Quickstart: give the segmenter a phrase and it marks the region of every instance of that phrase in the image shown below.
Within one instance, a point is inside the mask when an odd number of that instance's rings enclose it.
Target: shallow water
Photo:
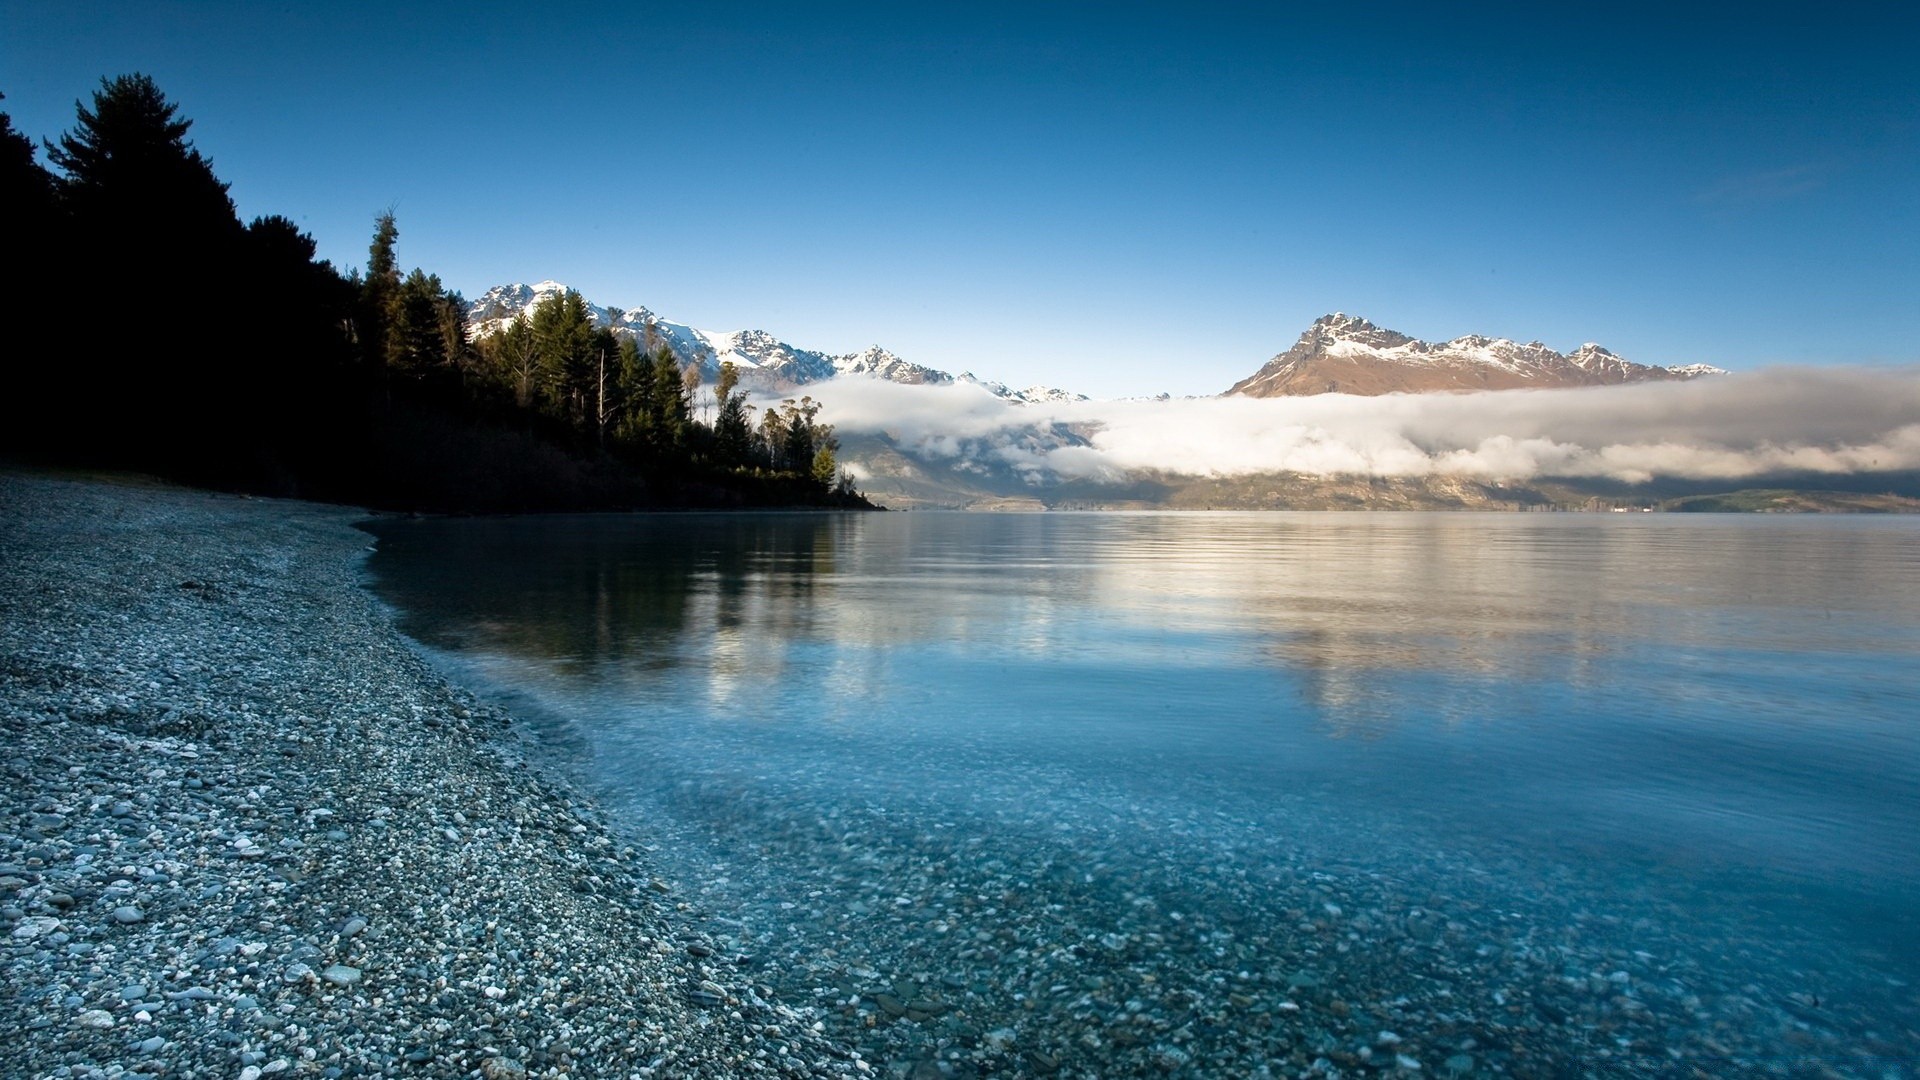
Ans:
[[[382,523],[371,573],[410,631],[464,680],[538,717],[743,961],[740,979],[802,1005],[894,1073],[924,1075],[1565,1074],[1912,1073],[1920,1047],[1920,917],[1920,521],[1698,515],[1180,514],[641,516]]]

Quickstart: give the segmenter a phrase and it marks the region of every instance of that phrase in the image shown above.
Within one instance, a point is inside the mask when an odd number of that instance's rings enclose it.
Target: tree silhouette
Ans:
[[[47,145],[50,161],[64,173],[58,184],[59,195],[78,226],[95,242],[107,243],[127,252],[159,257],[152,244],[192,235],[204,243],[232,242],[241,229],[225,184],[217,179],[208,160],[185,138],[193,122],[177,117],[178,106],[168,101],[150,77],[138,73],[104,80],[91,109],[77,103],[77,127]]]

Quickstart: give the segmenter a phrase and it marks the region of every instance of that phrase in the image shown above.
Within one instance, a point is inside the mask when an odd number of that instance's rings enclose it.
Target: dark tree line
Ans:
[[[757,429],[725,372],[712,425],[693,414],[698,377],[648,334],[636,342],[595,325],[578,293],[552,298],[492,337],[470,340],[465,300],[424,269],[401,272],[395,216],[378,216],[365,269],[343,272],[317,257],[315,242],[284,216],[241,222],[226,187],[187,136],[191,124],[146,75],[105,79],[70,131],[44,144],[49,169],[38,161],[34,144],[0,112],[0,228],[6,289],[24,314],[3,351],[7,390],[0,394],[0,445],[14,455],[56,463],[135,469],[214,486],[404,508],[472,510],[572,509],[674,505],[865,505],[833,463],[833,437],[805,400],[769,410]]]

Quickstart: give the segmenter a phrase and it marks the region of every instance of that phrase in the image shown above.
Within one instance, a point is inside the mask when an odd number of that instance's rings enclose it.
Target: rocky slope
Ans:
[[[1372,396],[1381,394],[1597,386],[1636,382],[1682,380],[1725,372],[1703,364],[1672,368],[1635,364],[1591,342],[1563,355],[1536,341],[1523,344],[1506,339],[1469,335],[1442,343],[1427,343],[1340,312],[1319,318],[1292,347],[1268,361],[1259,371],[1231,387],[1226,393],[1257,397],[1298,396],[1332,393]]]

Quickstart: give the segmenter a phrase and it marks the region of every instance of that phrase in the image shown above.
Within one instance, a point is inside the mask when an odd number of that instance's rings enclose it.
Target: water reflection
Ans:
[[[1450,676],[1433,691],[1458,697],[1431,702],[1452,723],[1489,718],[1480,684],[1544,681],[1576,688],[1632,682],[1653,640],[1672,658],[1722,648],[1911,656],[1913,625],[1832,617],[1835,602],[1885,619],[1911,600],[1915,569],[1909,528],[1882,522],[1801,522],[1456,515],[736,515],[386,523],[380,526],[385,586],[411,616],[408,629],[440,645],[565,660],[572,678],[634,680],[692,664],[707,674],[714,702],[737,700],[743,682],[780,682],[796,645],[882,649],[933,644],[949,650],[1125,664],[1246,663],[1248,655],[1206,656],[1189,650],[1247,650],[1286,671],[1334,730],[1365,731],[1400,712],[1395,677],[1426,671]],[[842,692],[863,693],[862,663],[835,675]],[[1695,693],[1699,686],[1666,686],[1662,693]]]
[[[1847,1074],[1915,1052],[1920,825],[1920,550],[1912,521],[1323,514],[957,515],[685,516],[383,523],[372,569],[411,632],[481,682],[509,688],[577,733],[610,802],[657,839],[662,867],[720,913],[740,951],[775,956],[779,988],[875,1051],[1005,1074],[1242,1075],[1274,1062],[1410,1069],[1374,1055],[1383,1026],[1407,1038],[1396,1051],[1440,1074],[1465,1059],[1524,1075],[1587,1070],[1602,1052],[1637,1074],[1749,1072],[1781,1047]],[[888,1009],[912,999],[938,1005],[912,1020]],[[1792,995],[1847,1003],[1812,1015]]]

